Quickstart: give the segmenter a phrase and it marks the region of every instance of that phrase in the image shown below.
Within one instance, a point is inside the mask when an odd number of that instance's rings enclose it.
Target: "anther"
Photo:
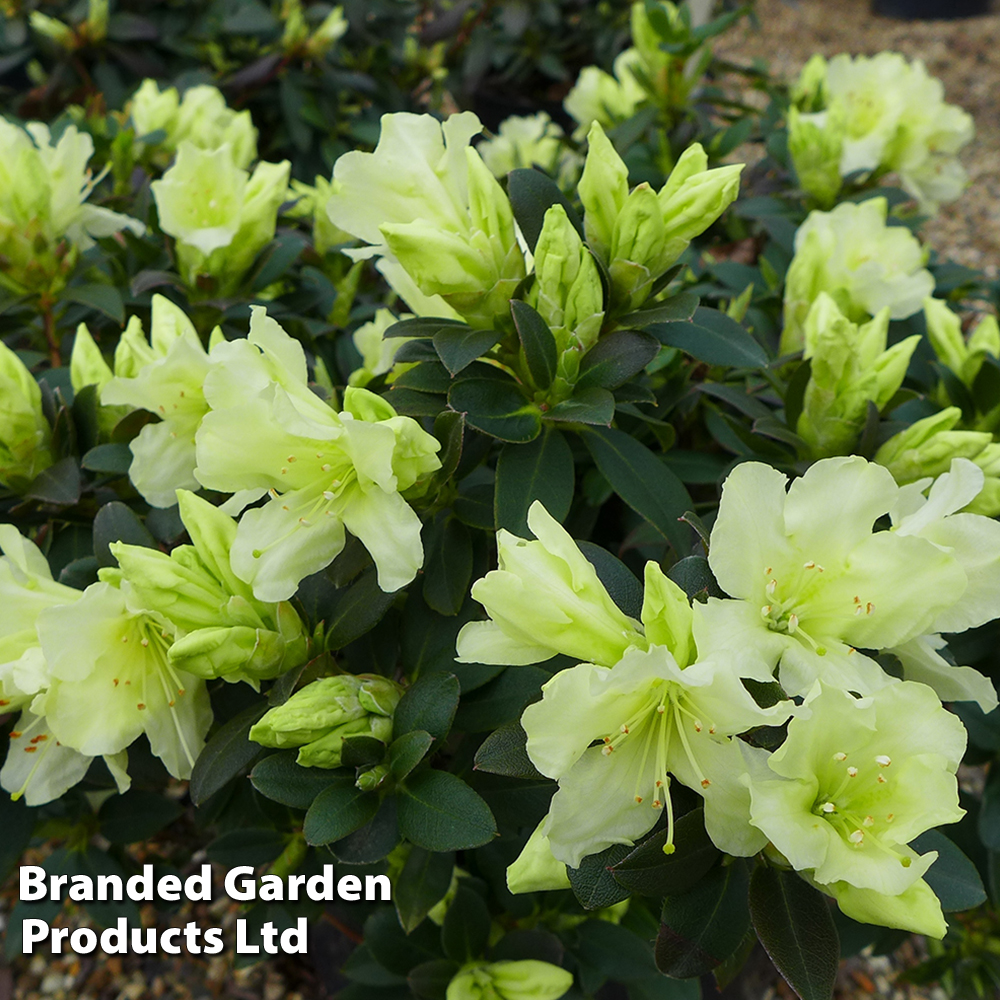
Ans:
[[[809,569],[813,569],[816,565],[814,561],[810,560],[803,564],[804,568]]]
[[[665,705],[663,704],[659,704],[661,705],[658,705],[656,710],[658,714],[662,715],[665,711]]]
[[[867,827],[871,827],[874,823],[874,819],[871,815],[867,815],[863,821],[863,825]]]
[[[820,808],[822,812],[826,814],[830,814],[836,812],[836,807],[834,803],[829,801],[822,804]]]
[[[873,611],[874,607],[873,603],[869,602],[866,605],[866,614],[871,615]]]
[[[881,767],[888,767],[891,763],[891,758],[887,755],[879,755],[875,757],[876,763]]]
[[[704,789],[709,787],[711,783],[709,779],[705,778],[704,777],[701,781],[701,785]]]
[[[622,724],[620,728],[620,732],[625,735],[628,735],[630,731],[627,725]]]
[[[146,706],[145,704],[141,702],[137,704],[137,709],[141,711],[145,710]]]
[[[772,597],[775,592],[776,588],[776,580],[772,578],[767,584],[765,589],[768,595]]]
[[[37,746],[31,745],[24,748],[24,752],[29,753],[33,753],[37,751]]]
[[[143,637],[140,641],[142,646],[145,648],[149,646],[149,642],[148,638]]]
[[[601,751],[603,756],[610,756],[613,751],[613,747],[610,745],[606,745],[608,746],[603,747]]]
[[[847,772],[848,776],[852,778],[857,776],[858,772],[856,767],[851,766],[847,768]]]
[[[877,776],[877,780],[879,784],[886,783],[886,781],[884,775],[880,774]]]
[[[321,467],[321,471],[325,473],[326,472],[330,471],[331,467],[329,464],[323,464]]]
[[[841,761],[846,760],[847,754],[843,752],[835,753],[833,759],[837,761]]]
[[[859,845],[864,841],[864,833],[859,829],[849,835],[848,840],[854,844]]]
[[[10,734],[10,740],[18,739],[22,737],[23,733],[20,731],[13,730]]]
[[[328,490],[324,490],[323,495],[324,499],[331,501],[335,498],[335,494]]]
[[[287,457],[287,462],[289,463],[293,463],[297,460],[295,456],[291,455]]]
[[[636,804],[641,804],[643,800],[643,798],[644,797],[636,795],[638,796],[635,796],[635,800]]]

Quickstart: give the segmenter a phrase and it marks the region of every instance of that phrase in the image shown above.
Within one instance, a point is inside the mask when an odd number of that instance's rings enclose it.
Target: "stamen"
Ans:
[[[843,752],[839,752],[834,754],[833,759],[841,762],[845,760],[847,756],[847,754]]]
[[[888,767],[891,763],[891,758],[887,755],[879,755],[875,757],[876,763],[881,767]]]
[[[848,776],[852,778],[857,776],[858,772],[856,767],[851,766],[847,768],[847,772]]]
[[[850,842],[856,845],[862,844],[864,839],[864,833],[859,829],[851,833],[848,838]]]
[[[886,779],[885,779],[884,775],[880,774],[877,777],[877,779],[878,783],[882,784],[886,783]]]
[[[867,815],[863,821],[863,826],[870,827],[874,825],[874,820],[871,815]]]
[[[836,807],[834,803],[829,801],[822,804],[820,808],[822,812],[826,814],[830,814],[836,812]]]

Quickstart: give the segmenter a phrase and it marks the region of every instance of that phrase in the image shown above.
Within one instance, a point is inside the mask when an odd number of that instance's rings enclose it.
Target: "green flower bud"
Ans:
[[[375,790],[383,784],[389,775],[389,769],[384,763],[373,767],[359,774],[356,780],[356,787],[360,790],[366,792]]]
[[[584,226],[588,242],[602,259],[608,262],[616,221],[624,206],[629,194],[628,181],[628,169],[606,135],[599,122],[595,121],[591,124],[588,136],[588,151],[578,189],[579,195],[585,211]]]
[[[928,338],[939,360],[970,388],[988,355],[997,358],[1000,354],[1000,329],[994,316],[988,315],[980,322],[966,344],[959,317],[942,300],[929,297],[923,302]]]
[[[109,0],[89,0],[88,16],[86,23],[86,32],[88,40],[92,42],[99,42],[106,39],[109,15]]]
[[[168,653],[171,663],[194,676],[210,679],[218,678],[252,680],[274,677],[280,669],[285,655],[285,643],[279,633],[243,626],[201,628],[175,641]],[[232,678],[233,674],[240,674],[240,678]]]
[[[516,894],[529,892],[555,890],[569,888],[570,884],[565,863],[559,861],[553,856],[548,839],[542,831],[545,821],[544,819],[532,833],[517,859],[507,868],[506,877],[507,886],[510,892]]]
[[[318,680],[308,684],[293,695],[283,704],[269,710],[251,729],[249,738],[265,746],[282,747],[302,746],[321,739],[333,729],[346,723],[365,719],[368,713],[356,698],[362,682],[358,677],[345,674]]]
[[[40,389],[35,379],[13,351],[0,341],[0,485],[16,492],[22,492],[39,473],[53,464],[54,458],[51,449],[51,429],[42,411]]]
[[[446,993],[446,1000],[558,1000],[572,987],[573,977],[571,973],[557,966],[539,960],[524,960],[489,963],[477,962],[464,966],[449,983]]]
[[[318,739],[312,741],[301,747],[297,756],[297,764],[306,767],[335,768],[340,766],[344,740],[351,736],[369,736],[386,743],[392,737],[392,720],[381,716],[366,715],[359,718],[343,722]],[[376,772],[357,786],[363,790],[374,788],[384,780],[385,772]]]
[[[554,175],[561,172],[560,165],[567,152],[563,144],[563,131],[544,111],[530,116],[510,116],[501,123],[496,135],[479,143],[477,150],[488,169],[498,178],[504,177],[514,169],[529,168],[537,165],[547,172]]]
[[[881,410],[898,390],[905,375],[912,354],[920,340],[919,335],[912,336],[886,350],[889,312],[887,307],[867,324],[859,327],[842,314],[833,299],[823,291],[815,301],[805,323],[805,357],[811,360],[811,370],[796,431],[811,447],[816,457],[848,454],[864,426],[869,401]]]
[[[615,59],[612,76],[596,66],[583,67],[575,84],[563,102],[566,112],[580,124],[573,136],[578,139],[585,137],[594,121],[607,128],[631,118],[642,102],[647,99],[646,89],[636,75],[636,70],[643,70],[642,56],[636,48],[629,48],[620,53]]]
[[[846,124],[841,106],[835,104],[828,112],[814,115],[803,115],[794,105],[789,112],[789,151],[801,186],[824,210],[832,207],[842,186],[840,167]]]
[[[325,55],[336,42],[347,32],[349,25],[344,15],[343,7],[334,7],[309,38],[306,47],[306,53],[310,58],[317,59]]]
[[[295,204],[283,213],[293,218],[311,218],[313,225],[312,235],[314,248],[322,257],[333,247],[350,242],[352,237],[331,222],[326,207],[333,189],[332,182],[317,174],[313,187],[293,178],[287,198],[295,200]]]
[[[792,88],[791,95],[793,104],[805,113],[822,111],[827,105],[827,74],[828,66],[827,61],[821,54],[814,54],[803,68],[798,79]]]
[[[61,21],[38,11],[32,11],[29,16],[29,22],[32,29],[39,34],[49,39],[57,45],[68,50],[76,48],[76,37],[72,29]]]
[[[603,290],[596,264],[560,205],[554,205],[546,211],[542,230],[535,248],[535,278],[526,299],[540,314],[552,330],[560,355],[560,373],[572,381],[575,377],[580,358],[597,340],[603,319]],[[572,362],[564,356],[566,351],[572,351]]]
[[[399,685],[389,679],[378,676],[364,676],[357,695],[359,703],[369,712],[375,715],[391,718],[402,695]]]
[[[889,469],[897,483],[902,485],[931,477],[935,478],[949,472],[953,459],[966,458],[982,469],[986,477],[982,491],[963,509],[967,512],[993,516],[1000,514],[1000,444],[995,444],[991,433],[952,429],[961,421],[961,410],[956,407],[950,407],[931,416],[917,421],[885,442],[875,454],[874,461]]]
[[[113,378],[113,373],[93,339],[86,325],[82,323],[78,325],[71,356],[70,370],[72,383],[75,393],[88,385],[102,387]]]

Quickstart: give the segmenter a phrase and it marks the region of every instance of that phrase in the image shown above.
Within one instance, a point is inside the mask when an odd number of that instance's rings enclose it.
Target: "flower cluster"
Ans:
[[[973,139],[974,128],[971,116],[959,107],[945,103],[942,82],[929,75],[920,59],[909,63],[898,53],[882,52],[872,57],[839,55],[828,61],[817,54],[806,64],[793,91],[794,104],[789,119],[789,146],[801,184],[824,208],[833,204],[845,178],[897,173],[904,188],[917,199],[924,211],[934,212],[940,203],[956,200],[968,183],[968,177],[956,154]]]
[[[942,700],[976,700],[986,712],[998,706],[992,682],[970,668],[951,666],[940,654],[940,632],[960,632],[994,618],[1000,577],[1000,525],[981,516],[958,513],[984,484],[981,469],[959,458],[939,479],[899,488],[886,470],[859,457],[820,460],[788,488],[786,476],[759,463],[743,463],[729,475],[710,540],[709,565],[727,598],[693,603],[652,561],[646,565],[644,597],[639,621],[618,609],[587,559],[563,528],[536,502],[528,517],[535,541],[498,533],[500,568],[473,585],[473,595],[489,613],[489,621],[468,623],[458,637],[459,661],[527,664],[562,654],[589,661],[556,673],[521,718],[532,763],[559,785],[546,817],[507,876],[514,892],[565,887],[566,868],[613,844],[633,844],[667,814],[665,852],[673,851],[672,781],[680,782],[703,797],[706,829],[718,848],[745,857],[764,848],[838,901],[843,911],[857,919],[942,936],[946,928],[937,899],[922,877],[937,853],[917,854],[907,845],[924,830],[961,818],[955,774],[967,741],[962,723],[942,706]],[[746,738],[756,727],[788,724],[786,740],[772,753]],[[891,652],[901,663],[904,680],[885,672],[874,654]],[[782,694],[761,705],[749,692],[777,679]],[[892,527],[875,531],[875,522],[888,514]]]

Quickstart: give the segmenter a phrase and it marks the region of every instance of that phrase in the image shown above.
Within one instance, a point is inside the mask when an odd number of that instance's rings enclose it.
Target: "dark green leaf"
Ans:
[[[669,897],[663,902],[662,921],[655,948],[656,963],[662,974],[681,979],[703,975],[713,970],[736,950],[750,926],[747,898],[749,879],[746,862],[739,859],[728,865],[716,867],[689,891]]]
[[[472,537],[467,527],[457,519],[445,517],[435,523],[428,535],[425,545],[427,556],[424,569],[423,596],[428,606],[442,615],[449,616],[457,614],[461,607],[469,587],[473,564]]]
[[[1000,851],[1000,766],[994,764],[991,768],[984,791],[978,819],[978,827],[980,838],[985,846],[994,851]]]
[[[451,378],[445,366],[438,362],[423,362],[410,369],[403,372],[393,383],[393,392],[397,389],[410,389],[421,392],[440,394],[446,394],[451,385]]]
[[[697,883],[715,864],[721,854],[705,832],[703,809],[698,808],[684,815],[676,822],[674,830],[674,852],[668,855],[662,850],[666,843],[666,830],[659,830],[612,869],[612,873],[618,882],[633,892],[649,896],[666,896],[685,892]]]
[[[374,737],[361,735],[346,737],[343,742],[341,760],[342,766],[358,768],[378,764],[384,760],[387,749],[386,744]]]
[[[962,721],[968,731],[970,742],[983,750],[1000,751],[1000,708],[996,708],[989,713],[984,713],[980,707],[974,702],[958,702],[952,708]],[[960,658],[958,662],[969,662]]]
[[[527,736],[519,720],[513,720],[491,733],[481,745],[475,756],[475,769],[495,774],[528,779],[539,779],[544,777],[537,769],[527,754],[526,747]]]
[[[466,328],[446,328],[437,331],[432,338],[435,350],[443,363],[453,377],[495,345],[500,335],[494,330],[477,330]]]
[[[571,397],[558,403],[545,414],[546,420],[609,426],[613,418],[616,403],[615,396],[610,390],[598,387],[586,387],[575,390]]]
[[[480,378],[473,378],[456,383],[449,392],[448,401],[452,409],[465,414],[467,423],[471,426],[501,440],[515,442],[528,442],[538,436],[541,428],[541,410],[527,399],[514,381]]]
[[[408,935],[423,921],[427,914],[447,893],[451,885],[454,868],[454,855],[450,853],[435,853],[419,847],[413,847],[396,882],[394,900],[400,923]]]
[[[415,966],[430,959],[440,959],[439,929],[431,924],[421,925],[408,935],[404,931],[393,908],[381,907],[366,920],[364,927],[364,941],[377,961],[385,968],[396,975],[406,975]],[[364,1000],[368,1000],[368,995],[364,994]]]
[[[372,864],[385,858],[400,843],[396,796],[388,795],[383,798],[375,817],[344,838],[329,847],[339,861],[349,864]]]
[[[742,325],[720,311],[698,306],[691,322],[672,322],[647,326],[647,330],[663,344],[678,348],[698,360],[710,364],[741,368],[764,368],[768,363],[767,354]]]
[[[61,296],[64,301],[81,304],[102,313],[120,325],[124,325],[125,319],[124,304],[119,290],[114,285],[96,284],[84,284],[66,288]]]
[[[690,320],[699,304],[699,296],[693,292],[681,292],[668,299],[643,309],[625,315],[619,318],[618,322],[621,327],[626,328],[643,329],[650,324]]]
[[[541,685],[551,677],[545,670],[534,666],[509,667],[493,680],[463,697],[456,719],[456,727],[467,732],[480,732],[494,729],[518,717],[526,705],[537,698]]]
[[[562,206],[570,222],[577,230],[581,239],[585,238],[582,222],[570,203],[553,180],[543,173],[533,169],[514,169],[508,176],[508,195],[514,215],[529,248],[533,253],[544,223],[545,214],[550,207],[557,204]]]
[[[578,934],[577,952],[587,964],[593,966],[610,979],[628,983],[657,975],[649,944],[625,927],[601,920],[591,919],[586,921],[579,927]]]
[[[397,985],[402,985],[405,981],[404,977],[387,970],[375,959],[367,945],[362,943],[350,955],[342,969],[343,973],[354,983],[374,987],[385,987]]]
[[[291,750],[270,755],[259,762],[250,773],[250,779],[254,787],[268,798],[296,809],[308,809],[318,794],[338,778],[333,772],[320,768],[305,768],[296,763],[297,751]]]
[[[340,649],[369,631],[379,622],[393,602],[394,594],[385,592],[379,587],[376,570],[372,569],[367,571],[354,583],[336,596],[336,602],[327,621],[326,645],[328,649]]]
[[[294,232],[284,232],[274,238],[262,251],[248,280],[253,291],[260,291],[282,278],[299,257],[309,243],[308,239],[302,234]],[[308,140],[309,133],[307,128],[304,133]]]
[[[109,547],[110,543],[120,541],[128,544],[157,549],[156,541],[142,522],[132,509],[120,501],[112,501],[99,508],[93,524],[94,553],[101,567],[117,567],[117,562],[111,553]]]
[[[278,830],[262,828],[249,828],[233,830],[223,834],[207,845],[206,852],[210,860],[226,867],[233,867],[239,865],[250,865],[254,867],[272,862],[279,856],[285,847],[286,837]]]
[[[494,511],[495,493],[493,484],[479,483],[471,486],[461,486],[454,503],[454,514],[464,523],[472,527],[491,532],[495,530],[495,515]]]
[[[986,895],[980,876],[974,864],[958,847],[952,840],[938,830],[929,830],[911,842],[910,846],[919,853],[923,854],[929,851],[937,851],[939,855],[923,877],[939,899],[943,910],[947,912],[966,910],[976,906],[985,901]]]
[[[659,341],[649,334],[635,330],[618,330],[600,338],[597,343],[582,359],[577,388],[598,387],[612,390],[623,384],[646,367],[659,352],[661,346]]]
[[[446,956],[461,963],[481,957],[485,950],[490,930],[491,918],[485,902],[478,892],[460,883],[454,898],[448,909],[442,928],[442,946]]]
[[[179,817],[183,811],[177,801],[153,792],[136,789],[132,789],[121,795],[113,796],[105,801],[99,813],[101,835],[113,843],[134,843],[150,839],[161,830]]]
[[[598,468],[621,498],[649,522],[681,553],[687,549],[689,532],[678,520],[685,511],[694,507],[689,494],[678,478],[643,444],[621,431],[614,429],[588,429],[580,433]]]
[[[432,338],[437,333],[443,330],[467,331],[472,329],[465,321],[431,317],[415,317],[409,319],[401,320],[389,327],[383,334],[383,339],[402,337]]]
[[[640,619],[643,601],[643,589],[642,584],[631,570],[620,560],[602,547],[587,541],[578,541],[577,544],[586,558],[594,567],[601,582],[615,603],[624,613],[637,620]]]
[[[248,739],[249,730],[264,714],[269,707],[264,702],[252,705],[228,721],[215,732],[197,758],[190,782],[190,795],[196,805],[202,804],[234,778],[245,773],[261,753],[263,748]]]
[[[0,839],[0,883],[4,882],[17,864],[22,854],[29,844],[35,824],[36,811],[30,808],[21,800],[14,802],[8,794],[0,795],[0,827],[3,831],[3,835]]]
[[[432,738],[441,741],[448,735],[459,703],[460,687],[457,677],[452,673],[438,672],[422,676],[407,691],[395,709],[393,735],[395,740],[408,733],[419,730],[427,732]]]
[[[548,388],[555,377],[558,360],[557,346],[553,334],[544,320],[527,302],[512,300],[510,304],[513,319],[533,382],[540,389]]]
[[[80,470],[75,458],[68,457],[62,459],[40,473],[30,484],[26,492],[26,496],[47,503],[63,506],[70,506],[79,502],[81,490],[81,481]]]
[[[551,516],[561,522],[569,512],[574,492],[574,466],[572,452],[562,433],[553,428],[548,428],[532,442],[521,445],[507,444],[503,446],[497,464],[495,494],[495,517],[497,527],[506,529],[519,537],[529,537],[527,514],[532,502],[539,500]]]
[[[615,904],[629,897],[629,891],[617,882],[610,869],[624,859],[631,849],[625,845],[613,845],[600,852],[583,858],[578,868],[567,867],[567,873],[574,893],[582,906],[586,909],[601,909]]]
[[[89,470],[108,474],[127,475],[132,461],[132,453],[127,445],[118,443],[98,445],[90,449],[82,456],[81,463],[82,467]]]
[[[455,775],[442,771],[426,770],[409,777],[399,796],[399,821],[402,834],[414,844],[432,851],[447,851],[471,849],[489,842],[497,835],[496,823],[488,807],[479,795]]]
[[[379,800],[377,795],[361,791],[355,785],[353,777],[339,778],[318,794],[306,814],[303,830],[307,842],[312,845],[323,845],[340,840],[370,821],[378,810]]]
[[[393,741],[389,748],[388,763],[390,771],[397,780],[401,780],[407,776],[425,756],[434,741],[430,734],[423,730],[412,730]]]
[[[724,595],[714,577],[707,559],[703,556],[693,555],[680,560],[671,567],[667,574],[670,579],[683,589],[689,598],[696,599],[701,595],[722,598]]]
[[[766,865],[759,865],[754,872],[750,883],[749,902],[754,929],[773,963],[801,1000],[828,1000],[832,998],[840,956],[839,938],[825,896],[802,880],[795,872],[779,870]]]
[[[422,963],[411,970],[407,978],[407,982],[415,995],[422,1000],[446,1000],[447,988],[451,981],[457,975],[459,968],[458,964],[446,959],[437,959]]]

